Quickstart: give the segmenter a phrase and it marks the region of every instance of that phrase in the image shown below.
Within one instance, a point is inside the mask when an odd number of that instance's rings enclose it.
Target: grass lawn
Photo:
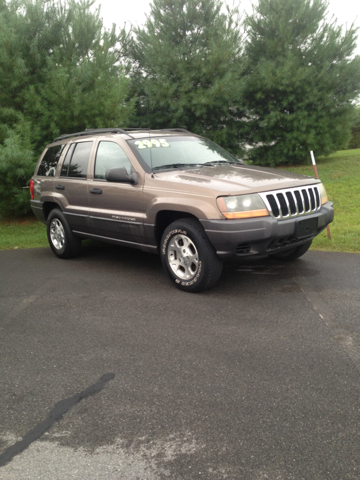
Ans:
[[[311,249],[316,250],[360,253],[360,149],[355,149],[336,152],[328,157],[316,159],[318,174],[326,188],[329,200],[334,203],[335,216],[334,221],[330,225],[331,240],[328,239],[326,230],[314,239]],[[294,172],[311,176],[315,176],[313,167],[309,156],[309,166],[289,167],[283,169]]]
[[[46,230],[46,226],[37,220],[34,216],[24,218],[15,220],[4,220],[0,221],[0,250],[8,249],[27,248],[35,248],[48,246]]]
[[[335,217],[334,222],[330,224],[331,240],[328,239],[326,230],[313,241],[312,249],[316,250],[360,253],[360,149],[340,151],[326,158],[316,159],[319,177],[323,182],[327,190],[329,200],[334,201]],[[8,249],[46,247],[48,246],[45,226],[33,217],[16,220],[0,220],[0,250]],[[314,176],[314,171],[309,155],[309,166],[282,168],[287,170],[307,175]]]

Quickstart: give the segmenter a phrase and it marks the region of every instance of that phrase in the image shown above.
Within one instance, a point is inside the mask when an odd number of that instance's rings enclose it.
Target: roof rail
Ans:
[[[53,142],[59,141],[63,139],[72,137],[85,136],[94,135],[102,133],[118,133],[127,134],[128,132],[143,131],[150,131],[153,129],[145,128],[118,128],[117,127],[113,128],[89,129],[82,132],[78,132],[70,134],[65,134],[55,138]],[[190,133],[187,129],[181,128],[171,128],[169,129],[154,129],[154,131],[166,131],[181,132],[185,132]]]
[[[87,136],[96,134],[101,133],[126,133],[126,129],[116,128],[104,128],[100,129],[89,129],[82,132],[78,132],[70,134],[65,134],[58,137],[53,140],[53,142],[58,141],[62,139],[79,136]]]
[[[126,132],[131,131],[142,131],[140,130],[149,131],[182,131],[188,132],[189,131],[184,128],[169,128],[159,129],[155,129],[144,127],[127,127],[122,129],[126,131]]]
[[[170,131],[181,132],[185,132],[190,133],[187,129],[183,128],[169,128],[171,129],[166,129],[164,130]]]
[[[165,131],[183,132],[190,133],[189,131],[184,128],[170,128],[158,129],[144,128],[138,127],[140,128],[125,128],[123,129],[127,132],[143,131],[147,131],[162,132],[162,131],[167,132]]]

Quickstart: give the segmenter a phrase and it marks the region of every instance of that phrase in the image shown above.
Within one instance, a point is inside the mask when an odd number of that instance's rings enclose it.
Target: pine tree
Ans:
[[[360,148],[360,108],[359,104],[356,108],[352,125],[351,132],[351,139],[348,146],[349,149],[355,149]]]
[[[110,32],[104,29],[98,11],[90,11],[95,0],[83,0],[79,2],[72,0],[65,4],[54,0],[46,2],[39,0],[9,0],[0,11],[0,23],[2,27],[0,42],[0,93],[2,97],[0,113],[0,131],[4,132],[19,121],[19,111],[33,124],[33,140],[36,146],[36,154],[54,136],[64,132],[70,132],[89,127],[126,125],[133,105],[126,102],[128,94],[128,81],[119,62],[117,53],[119,36],[115,32],[115,26]]]
[[[59,0],[0,0],[0,183],[8,187],[0,190],[0,211],[24,213],[30,206],[22,188],[29,182],[36,160],[44,147],[55,137],[62,133],[70,133],[89,128],[116,126],[126,126],[134,108],[134,101],[129,100],[129,82],[120,61],[122,43],[126,38],[125,30],[116,33],[115,25],[111,30],[105,30],[98,11],[92,11],[94,0],[87,0],[63,2]]]
[[[139,96],[137,116],[137,121],[144,127],[158,128],[185,127],[193,132],[205,135],[234,150],[238,150],[236,132],[239,114],[237,103],[240,97],[241,59],[242,44],[237,10],[222,12],[222,3],[218,0],[154,0],[144,28],[135,29],[135,39],[130,54],[134,66],[132,74],[133,87]]]
[[[247,62],[246,86],[244,90],[244,99],[247,110],[248,141],[254,148],[249,152],[254,163],[267,165],[303,163],[309,161],[309,151],[314,150],[317,156],[324,155],[346,146],[349,140],[354,106],[351,102],[360,94],[360,57],[352,58],[356,39],[356,29],[351,27],[345,31],[335,23],[326,21],[327,3],[323,0],[260,0],[252,15],[247,18],[248,40],[246,48]]]
[[[53,46],[51,55],[47,57],[45,66],[43,70],[44,78],[30,86],[26,95],[27,112],[33,117],[39,118],[38,130],[49,138],[64,132],[80,131],[89,128],[97,128],[115,126],[127,126],[134,102],[128,100],[129,92],[129,81],[125,75],[125,71],[118,60],[118,37],[115,32],[115,27],[110,31],[104,31],[99,14],[89,11],[93,1],[75,2],[71,0],[64,24],[61,30],[61,38],[59,43]]]

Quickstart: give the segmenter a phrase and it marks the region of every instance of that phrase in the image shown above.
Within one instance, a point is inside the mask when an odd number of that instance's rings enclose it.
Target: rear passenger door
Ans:
[[[61,200],[64,214],[72,230],[79,233],[89,233],[89,212],[88,189],[88,182],[87,177],[88,175],[89,161],[93,146],[94,141],[80,141],[71,143],[68,149],[60,171],[60,175],[55,182],[55,193]]]
[[[143,221],[144,217],[143,192],[142,178],[138,177],[140,182],[136,185],[128,183],[108,182],[105,177],[107,171],[111,168],[121,167],[125,168],[128,174],[135,172],[134,168],[125,152],[119,144],[113,141],[105,140],[99,140],[98,142],[93,170],[93,179],[89,181],[89,213],[92,232],[96,237],[116,240],[124,244],[144,243]]]

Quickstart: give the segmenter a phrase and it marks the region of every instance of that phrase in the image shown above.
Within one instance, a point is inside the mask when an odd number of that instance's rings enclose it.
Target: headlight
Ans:
[[[223,197],[219,197],[217,200],[218,207],[222,214],[228,219],[236,219],[257,217],[268,216],[269,212],[266,207],[263,201],[258,194],[250,194],[248,195],[244,195]]]
[[[318,186],[320,191],[321,199],[321,203],[322,205],[326,203],[328,200],[327,193],[325,188],[323,184],[321,182]]]

